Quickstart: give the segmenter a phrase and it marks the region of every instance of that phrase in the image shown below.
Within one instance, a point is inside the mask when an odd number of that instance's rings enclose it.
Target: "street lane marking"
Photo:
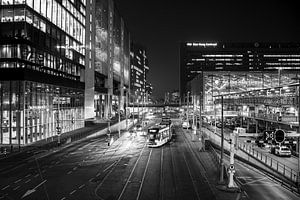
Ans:
[[[117,161],[116,161],[113,163],[105,169],[102,171],[104,172],[108,170],[110,168],[115,165]],[[101,172],[100,174],[98,172],[97,177],[98,175],[99,174],[100,176]]]
[[[79,186],[79,189],[83,188],[85,185],[84,183],[83,185]]]
[[[27,183],[31,181],[31,179],[30,179],[25,182],[26,183]]]
[[[70,171],[66,174],[71,174],[73,172],[71,171]]]
[[[8,185],[3,188],[1,189],[3,190],[8,189],[6,188],[10,187],[10,185]]]
[[[13,189],[14,191],[18,189],[19,188],[21,187],[19,186],[18,186]]]
[[[29,174],[24,177],[27,178],[32,175],[30,174]]]
[[[13,183],[17,183],[21,181],[23,179],[18,179],[18,180]]]
[[[75,170],[79,167],[74,167],[73,170]]]
[[[65,200],[66,198],[67,197],[63,197],[62,199],[61,197],[61,200]]]
[[[39,174],[37,174],[33,176],[35,177],[35,178],[39,176]]]
[[[45,173],[46,171],[47,170],[42,170],[42,173]]]
[[[266,177],[264,177],[259,179],[258,179],[247,182],[244,184],[242,185],[251,184],[255,182],[261,181],[266,179]]]
[[[71,195],[75,193],[76,191],[77,190],[73,190],[70,194]]]

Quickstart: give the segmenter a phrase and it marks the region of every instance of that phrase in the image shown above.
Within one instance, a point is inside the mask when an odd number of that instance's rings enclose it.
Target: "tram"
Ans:
[[[148,131],[148,147],[159,147],[165,144],[171,140],[172,136],[172,125],[170,120],[168,123],[164,122],[149,128]]]

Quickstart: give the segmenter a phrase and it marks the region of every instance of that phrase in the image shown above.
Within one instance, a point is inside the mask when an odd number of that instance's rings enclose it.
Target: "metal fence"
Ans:
[[[274,170],[278,173],[283,175],[283,176],[296,183],[297,181],[297,171],[274,159],[263,153],[256,150],[250,145],[239,143],[239,149],[252,156],[265,164]]]

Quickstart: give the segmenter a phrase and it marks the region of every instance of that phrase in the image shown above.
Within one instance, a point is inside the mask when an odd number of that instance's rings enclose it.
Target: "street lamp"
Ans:
[[[187,121],[188,121],[188,124],[189,124],[189,94],[191,93],[189,91],[187,92]],[[189,126],[189,125],[188,125]]]
[[[294,80],[298,80],[298,131],[300,134],[300,77],[298,76],[296,77],[291,79]],[[300,137],[297,138],[298,155],[298,170],[297,179],[298,189],[298,193],[300,190]]]
[[[221,97],[221,151],[220,166],[220,183],[223,183],[224,181],[223,176],[224,178],[224,164],[223,160],[224,154],[224,136],[223,132],[224,127],[223,118],[223,94]]]

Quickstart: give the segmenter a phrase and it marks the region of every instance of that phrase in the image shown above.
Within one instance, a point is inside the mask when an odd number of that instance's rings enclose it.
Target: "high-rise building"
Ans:
[[[294,79],[300,71],[300,43],[222,43],[200,42],[186,42],[181,44],[180,51],[180,88],[181,102],[187,102],[187,96],[191,97],[191,93],[196,93],[201,97],[203,108],[208,111],[213,109],[213,96],[231,93],[237,93],[252,90],[292,84],[298,82]]]
[[[133,94],[138,97],[140,102],[145,102],[148,97],[148,93],[146,92],[147,84],[147,75],[149,71],[147,52],[145,48],[141,45],[136,43],[132,43],[131,45],[130,60],[131,67],[130,68],[130,81],[131,94]],[[149,89],[152,87],[148,88]]]
[[[130,35],[123,20],[115,7],[113,0],[29,0],[9,0],[0,2],[1,6],[0,11],[0,99],[0,144],[16,144],[20,145],[27,144],[80,128],[84,126],[84,121],[95,117],[107,119],[119,112],[124,112],[126,97],[129,92],[130,40]]]
[[[0,144],[17,145],[24,145],[48,138],[60,133],[71,131],[80,128],[84,126],[84,104],[85,58],[85,32],[86,0],[2,0],[0,8],[0,109]]]
[[[129,87],[130,37],[129,31],[127,29],[123,20],[115,6],[114,2],[111,0],[92,0],[90,8],[87,12],[87,18],[86,39],[87,47],[89,47],[86,51],[86,61],[85,102],[85,119],[97,117],[106,119],[116,114],[117,112],[126,110],[124,107]]]

